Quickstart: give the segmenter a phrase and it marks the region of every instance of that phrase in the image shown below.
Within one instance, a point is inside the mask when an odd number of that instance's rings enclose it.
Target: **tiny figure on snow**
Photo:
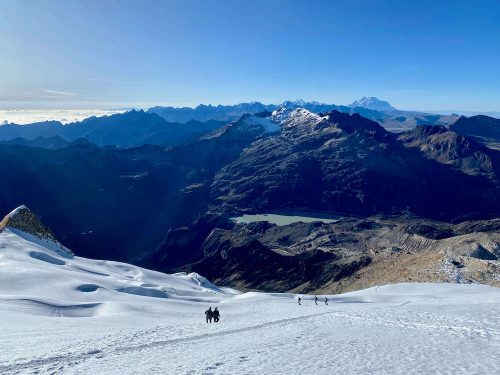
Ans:
[[[325,297],[325,305],[328,305],[328,299],[329,298]]]
[[[315,297],[315,304],[318,305],[318,298],[316,294]]]
[[[212,318],[214,317],[214,313],[211,308],[210,306],[209,309],[205,311],[206,318],[206,322],[208,323],[212,323]]]
[[[301,298],[299,295],[298,300],[298,304],[301,305]]]
[[[213,312],[213,318],[215,323],[219,322],[220,318],[220,311],[219,313],[218,307],[215,307],[214,311]]]

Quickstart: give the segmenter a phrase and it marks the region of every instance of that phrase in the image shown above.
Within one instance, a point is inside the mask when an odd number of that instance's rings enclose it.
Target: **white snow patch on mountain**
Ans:
[[[7,217],[11,218],[18,214],[20,211],[24,210],[28,210],[28,208],[24,205],[22,205],[16,208],[6,215]]]
[[[403,284],[384,286],[346,294],[329,296],[328,306],[324,301],[325,296],[319,296],[319,304],[315,305],[313,296],[304,295],[300,307],[294,294],[240,292],[218,287],[198,274],[163,274],[124,263],[63,256],[6,228],[0,234],[0,374],[56,373],[61,374],[301,374],[429,374],[433,373],[472,374],[500,373],[500,361],[495,360],[500,349],[500,290],[489,286],[456,284]],[[221,309],[221,323],[205,324],[203,311],[216,305]]]
[[[327,119],[327,116],[323,117],[308,110],[303,108],[298,108],[294,109],[283,107],[279,109],[272,112],[271,118],[273,122],[280,123],[284,128],[288,128],[307,125],[308,126],[314,126],[323,121]]]
[[[367,97],[363,96],[361,99],[355,100],[352,104],[351,102],[350,107],[359,107],[380,111],[392,111],[396,110],[395,108],[390,105],[388,101],[381,100],[375,97]]]
[[[281,129],[280,125],[274,122],[273,122],[266,118],[263,118],[251,115],[247,115],[249,116],[246,116],[242,119],[243,123],[254,126],[254,125],[258,125],[263,127],[265,133],[268,133],[280,131]]]

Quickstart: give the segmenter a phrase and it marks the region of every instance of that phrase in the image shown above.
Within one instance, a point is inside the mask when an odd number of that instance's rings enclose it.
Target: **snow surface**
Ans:
[[[0,233],[0,374],[47,373],[92,374],[362,374],[495,374],[500,372],[500,291],[496,288],[479,285],[447,284],[397,284],[329,297],[329,306],[324,305],[322,295],[319,306],[314,305],[313,296],[303,296],[302,306],[298,305],[294,294],[239,293],[231,289],[219,288],[197,274],[166,275],[123,263],[62,256],[7,229]],[[221,309],[221,323],[209,325],[204,322],[204,309],[216,305]]]

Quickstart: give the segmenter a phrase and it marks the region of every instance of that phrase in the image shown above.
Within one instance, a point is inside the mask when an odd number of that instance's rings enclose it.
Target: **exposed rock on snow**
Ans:
[[[4,217],[4,218],[0,223],[0,232],[5,229],[8,228],[15,232],[21,237],[28,239],[29,241],[39,243],[62,255],[69,256],[74,254],[67,248],[58,242],[49,227],[45,226],[35,214],[29,210],[26,206],[23,205],[18,207]]]

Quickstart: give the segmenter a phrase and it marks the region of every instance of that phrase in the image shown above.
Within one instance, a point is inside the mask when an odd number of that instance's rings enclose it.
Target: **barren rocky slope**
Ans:
[[[257,222],[246,224],[235,224],[223,217],[205,216],[192,225],[169,233],[159,253],[166,257],[155,265],[163,270],[195,270],[222,285],[253,289],[305,292],[338,292],[397,282],[414,281],[478,282],[493,285],[500,285],[500,219],[463,222],[455,225],[411,216],[377,216],[363,219],[345,218],[336,223],[297,223],[279,226],[265,222]],[[142,259],[146,263],[158,260],[158,254],[150,254],[151,259]],[[169,264],[190,263],[186,266],[169,267]]]

